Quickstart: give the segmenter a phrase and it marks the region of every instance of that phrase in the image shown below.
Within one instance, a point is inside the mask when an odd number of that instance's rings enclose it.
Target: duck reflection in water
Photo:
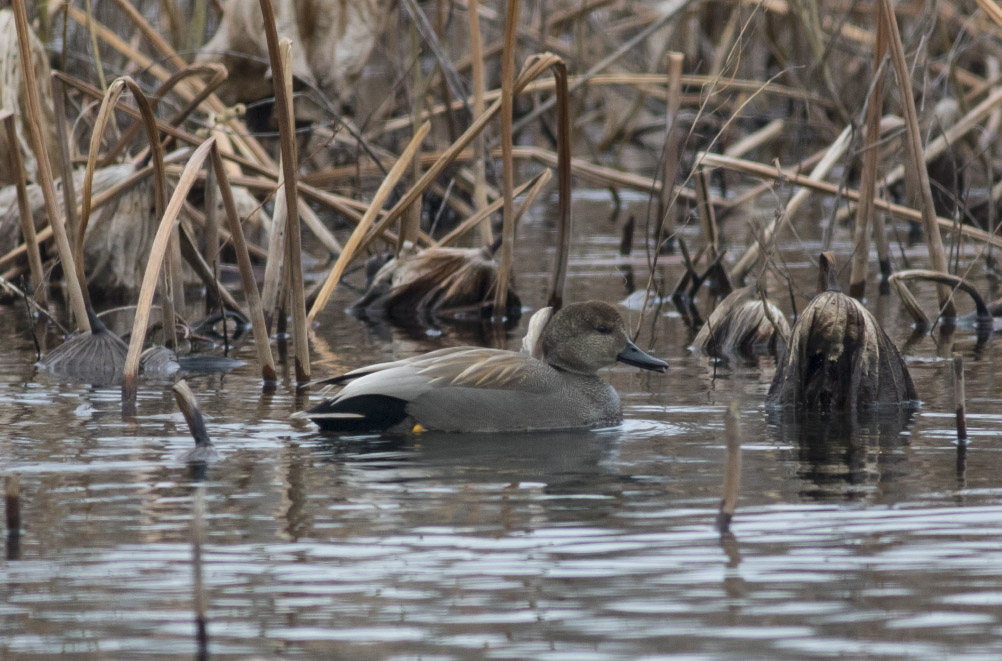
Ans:
[[[428,525],[488,526],[508,530],[527,530],[561,521],[601,521],[621,510],[623,492],[635,488],[632,478],[619,472],[618,459],[624,435],[622,428],[521,433],[507,435],[428,432],[410,435],[320,435],[315,438],[324,458],[337,466],[338,479],[354,489],[360,484],[378,484],[389,500],[400,503],[392,484],[404,489],[431,489],[441,493],[433,499],[406,499],[410,517],[426,518]]]

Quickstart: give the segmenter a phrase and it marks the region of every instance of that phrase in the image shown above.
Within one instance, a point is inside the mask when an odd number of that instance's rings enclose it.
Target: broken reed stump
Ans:
[[[199,484],[196,488],[193,497],[193,506],[191,530],[192,551],[193,591],[193,606],[196,628],[196,658],[200,660],[209,658],[208,650],[207,611],[207,598],[203,578],[203,558],[202,547],[204,543],[205,533],[204,518],[205,520],[204,484]]]
[[[762,355],[779,353],[785,348],[791,332],[790,326],[782,312],[775,304],[757,293],[755,285],[734,290],[718,304],[693,341],[693,347],[715,357],[735,357],[752,358]]]
[[[182,456],[182,460],[192,463],[206,463],[217,460],[220,456],[212,443],[207,431],[203,417],[194,394],[183,379],[174,384],[172,390],[178,406],[184,416],[195,443],[195,448],[187,452]]]
[[[778,362],[776,373],[767,397],[767,404],[789,407],[808,412],[847,412],[887,405],[896,405],[917,399],[916,391],[901,354],[870,313],[856,300],[840,292],[836,276],[834,254],[828,252],[821,254],[819,285],[820,292],[805,309],[794,326],[787,349]]]
[[[5,516],[7,533],[6,538],[6,560],[16,560],[20,558],[20,538],[21,532],[20,495],[19,475],[15,473],[7,476],[5,482]]]
[[[725,420],[726,449],[727,453],[723,486],[723,492],[716,522],[717,529],[723,534],[730,532],[730,527],[737,505],[740,489],[742,460],[741,453],[741,440],[740,417],[737,404],[733,402],[729,407]]]
[[[965,444],[968,437],[966,421],[965,400],[966,400],[964,370],[963,367],[963,357],[959,354],[953,354],[953,385],[956,419],[956,426],[958,443]]]

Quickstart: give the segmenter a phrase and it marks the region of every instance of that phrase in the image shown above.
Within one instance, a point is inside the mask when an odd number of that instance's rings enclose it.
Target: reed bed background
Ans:
[[[624,236],[623,255],[636,254],[645,271],[646,302],[691,300],[704,281],[719,298],[741,284],[808,297],[815,292],[790,280],[775,248],[803,225],[822,225],[825,250],[836,236],[852,236],[853,253],[843,256],[853,297],[864,298],[870,265],[879,267],[883,291],[890,291],[892,273],[911,267],[896,247],[915,240],[927,245],[929,271],[898,277],[894,286],[920,323],[955,317],[953,294],[975,268],[997,275],[998,203],[1002,190],[997,134],[1002,118],[1002,10],[993,2],[714,2],[697,0],[479,3],[475,0],[324,2],[118,0],[18,2],[0,41],[5,71],[28,84],[6,86],[2,100],[9,116],[0,179],[10,188],[8,209],[0,214],[0,274],[11,287],[22,281],[36,308],[58,314],[65,299],[75,328],[87,334],[103,309],[134,309],[122,397],[133,400],[141,353],[153,343],[181,352],[194,321],[187,295],[243,316],[253,328],[263,382],[276,379],[270,336],[291,339],[298,384],[310,381],[309,327],[343,278],[362,279],[355,266],[386,250],[394,256],[387,292],[369,301],[473,315],[498,322],[520,310],[512,284],[512,247],[520,215],[556,174],[560,229],[548,303],[560,307],[573,226],[569,207],[574,185],[641,192],[650,197],[645,219],[614,216],[608,232]],[[935,282],[940,308],[931,316],[909,302],[905,281]],[[771,219],[747,213],[753,204],[775,206]],[[227,262],[239,276],[239,287],[219,279]],[[471,263],[491,265],[482,283]]]

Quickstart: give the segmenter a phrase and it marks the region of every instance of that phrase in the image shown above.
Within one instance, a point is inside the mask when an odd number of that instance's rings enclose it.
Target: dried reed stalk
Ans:
[[[243,288],[255,339],[255,347],[262,371],[262,379],[267,383],[274,383],[277,378],[274,362],[269,343],[269,336],[265,321],[263,309],[250,259],[225,166],[220,151],[213,146],[212,153],[212,163],[226,215],[234,250],[236,254]]]
[[[204,250],[204,258],[210,269],[213,280],[218,280],[219,274],[218,264],[219,260],[219,228],[216,199],[218,190],[214,168],[207,168],[206,173],[204,193],[204,216],[205,220],[203,228],[205,245]],[[204,312],[207,316],[217,302],[213,287],[207,287]]]
[[[286,255],[291,279],[288,284],[292,292],[293,338],[295,354],[295,366],[297,382],[301,384],[309,382],[311,370],[309,355],[305,298],[301,260],[301,240],[298,210],[298,193],[296,184],[298,163],[292,102],[287,90],[291,85],[291,69],[285,66],[280,52],[282,48],[291,49],[291,42],[283,38],[284,46],[280,46],[273,7],[270,0],[260,0],[273,77],[280,137],[286,206]]]
[[[921,195],[921,218],[927,239],[931,265],[934,270],[946,274],[949,269],[934,209],[934,205],[929,178],[924,159],[917,113],[915,107],[909,69],[906,61],[902,42],[892,4],[889,0],[880,0],[881,17],[887,28],[889,49],[900,91],[903,112],[906,125],[911,167],[918,181]],[[948,286],[940,285],[937,289],[943,315],[949,318],[955,317],[955,309],[951,299],[951,292]]]
[[[282,280],[285,273],[286,236],[288,227],[287,217],[288,211],[284,176],[280,176],[274,198],[271,232],[269,236],[268,255],[265,265],[264,279],[262,291],[262,303],[268,320],[272,321],[275,315],[284,315],[285,311],[280,302],[285,299],[280,297]],[[281,48],[281,57],[286,68],[291,67],[291,48]],[[284,163],[280,156],[279,161],[279,174],[284,173]],[[291,90],[286,89],[286,94],[291,97]]]
[[[135,100],[146,132],[152,156],[155,209],[156,217],[161,218],[166,207],[167,186],[162,145],[153,108],[144,92],[132,78],[127,76],[116,79],[107,89],[92,132],[83,184],[80,221],[76,241],[76,258],[82,286],[86,289],[82,266],[85,236],[90,216],[93,179],[103,135],[123,90],[128,88]],[[161,284],[162,323],[166,346],[173,348],[176,344],[175,320],[177,309],[184,309],[179,240],[174,232],[171,239],[168,265]]]
[[[705,167],[699,167],[696,171],[696,191],[700,225],[707,246],[707,262],[713,262],[719,253],[719,233],[713,206],[710,201],[709,178]]]
[[[51,76],[50,80],[56,123],[56,130],[61,163],[61,175],[65,216],[69,240],[72,246],[79,229],[79,215],[77,211],[75,187],[73,177],[73,166],[70,145],[70,138],[67,133],[67,120],[65,112],[66,103],[64,83],[57,76]]]
[[[561,59],[553,59],[551,65],[556,85],[557,106],[558,180],[558,231],[550,291],[547,300],[547,305],[555,311],[562,307],[571,238],[572,223],[571,212],[571,126],[569,105],[566,63]]]
[[[644,93],[654,98],[667,100],[668,94],[665,88],[665,74],[614,72],[594,75],[585,79],[582,75],[568,76],[569,91],[573,92],[583,86],[592,87],[628,85],[643,88]],[[798,88],[778,84],[773,81],[760,81],[732,78],[728,78],[726,88],[727,92],[741,92],[768,93],[824,107],[831,107],[830,101],[824,97]],[[410,117],[400,117],[389,120],[366,135],[369,139],[406,128],[410,125]],[[721,82],[706,75],[687,74],[680,77],[683,87],[701,88]],[[440,103],[423,112],[422,119],[428,119],[451,110],[463,109],[464,103],[473,103],[471,99],[454,101],[448,108]],[[554,83],[552,79],[543,79],[528,84],[521,92],[532,93],[553,89]],[[492,102],[500,98],[500,89],[485,91],[485,102]],[[711,95],[720,93],[714,90]]]
[[[502,53],[501,92],[501,134],[503,197],[504,201],[502,239],[494,305],[494,316],[499,319],[503,317],[507,299],[507,288],[510,276],[515,235],[513,189],[514,181],[513,158],[512,154],[513,138],[512,128],[515,73],[515,52],[518,23],[519,0],[508,0],[505,23],[504,46]]]
[[[892,282],[904,283],[910,281],[922,281],[933,282],[946,287],[950,293],[952,302],[953,290],[959,290],[965,292],[971,297],[976,309],[976,317],[979,324],[992,324],[992,316],[989,308],[980,294],[976,287],[961,277],[953,274],[924,269],[911,269],[896,272],[891,277]]]
[[[217,88],[227,79],[228,72],[222,65],[215,63],[190,65],[176,72],[167,80],[160,85],[150,98],[151,105],[156,108],[160,100],[167,96],[179,83],[191,77],[206,76],[208,81],[203,88],[190,99],[182,109],[172,116],[169,122],[171,126],[178,126]],[[135,122],[124,132],[117,142],[108,152],[97,167],[105,167],[113,162],[131,143],[143,127],[143,122]],[[168,136],[163,143],[164,150],[168,149],[173,136]],[[135,160],[140,161],[146,157],[148,152],[143,152]]]
[[[679,150],[682,132],[679,126],[678,119],[681,102],[681,83],[684,54],[670,51],[667,55],[667,82],[668,96],[666,110],[666,135],[662,155],[664,173],[658,207],[658,227],[655,245],[671,249],[675,230],[675,218],[677,214],[677,195],[673,197],[681,159]]]
[[[28,200],[27,187],[21,153],[18,145],[13,113],[7,110],[0,112],[0,121],[3,122],[7,140],[7,144],[12,146],[10,153],[14,171],[18,173],[17,182],[17,198],[21,223],[22,233],[27,250],[32,281],[35,289],[35,302],[41,307],[45,307],[47,298],[45,287],[44,271],[40,255],[32,211]]]
[[[886,71],[882,65],[887,49],[887,31],[885,22],[879,21],[873,59],[876,76],[871,92],[867,108],[862,171],[860,181],[860,201],[858,205],[854,231],[854,251],[852,256],[849,295],[861,300],[864,297],[869,260],[869,239],[874,213],[873,203],[876,192],[880,136],[880,121],[883,104],[883,90]]]
[[[472,71],[472,110],[474,118],[483,115],[485,107],[485,89],[482,44],[478,10],[479,0],[469,0],[468,5],[469,28]],[[479,133],[474,140],[474,155],[473,159],[474,177],[474,208],[479,212],[488,206],[486,174],[485,137]],[[493,241],[489,214],[488,213],[479,224],[481,242],[489,246]]]
[[[957,353],[953,353],[953,386],[956,420],[956,426],[958,442],[962,444],[966,442],[968,438],[965,408],[966,399],[964,370],[963,363],[963,357]]]
[[[620,187],[638,191],[649,194],[658,194],[662,189],[662,182],[649,178],[595,164],[585,160],[572,158],[570,164],[572,173],[576,176],[596,184],[613,188]],[[514,158],[531,159],[551,167],[558,167],[559,157],[552,151],[537,147],[521,145],[513,148]],[[683,188],[679,188],[675,190],[677,197],[693,201],[696,199],[695,193]],[[730,209],[730,201],[715,199],[713,203]],[[492,152],[497,156],[499,150]]]
[[[148,324],[154,291],[168,247],[168,242],[178,218],[186,197],[197,178],[198,172],[216,142],[211,137],[195,150],[185,167],[162,217],[150,251],[150,255],[144,275],[137,304],[125,366],[123,371],[122,400],[124,404],[133,404],[136,400],[139,363]]]
[[[761,128],[751,133],[745,135],[727,147],[724,152],[725,155],[739,158],[752,151],[776,139],[781,136],[784,130],[786,123],[782,118],[776,118]]]
[[[722,533],[729,532],[731,523],[736,510],[740,490],[742,458],[741,453],[741,439],[740,416],[737,404],[732,402],[725,417],[726,450],[727,454],[723,485],[723,493],[716,522],[717,529]]]
[[[69,292],[71,308],[78,327],[85,331],[91,330],[81,283],[78,278],[71,248],[56,198],[51,167],[40,124],[41,110],[38,95],[37,81],[33,69],[29,42],[30,34],[24,0],[13,0],[12,5],[18,37],[18,43],[28,110],[28,124],[37,163],[39,184],[41,185],[47,216],[52,227]]]
[[[309,312],[307,320],[312,323],[317,315],[326,305],[345,270],[360,248],[368,230],[373,224],[383,204],[417,152],[421,142],[430,130],[430,122],[425,122],[414,136],[377,190],[370,205],[346,243],[344,249],[328,275]]]

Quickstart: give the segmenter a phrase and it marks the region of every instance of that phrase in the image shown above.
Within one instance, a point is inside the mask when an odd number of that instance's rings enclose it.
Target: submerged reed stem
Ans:
[[[741,454],[741,439],[740,416],[737,404],[732,402],[725,417],[726,457],[726,463],[723,486],[723,494],[716,522],[717,529],[722,533],[730,532],[730,526],[737,507],[740,489],[742,459]]]
[[[963,358],[960,354],[954,353],[953,358],[953,387],[956,418],[956,427],[958,442],[962,444],[966,443],[968,437],[966,419],[966,405],[965,380],[963,362]]]

